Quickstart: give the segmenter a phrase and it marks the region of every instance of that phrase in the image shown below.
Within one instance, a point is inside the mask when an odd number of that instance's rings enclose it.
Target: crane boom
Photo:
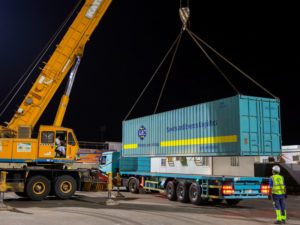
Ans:
[[[102,17],[111,3],[112,0],[86,0],[83,6],[77,16],[50,58],[42,70],[37,79],[9,123],[7,123],[6,129],[16,134],[19,126],[29,126],[33,128],[46,108],[55,93],[70,69],[74,64],[77,56],[81,57],[83,54],[84,48],[92,33],[100,21]]]

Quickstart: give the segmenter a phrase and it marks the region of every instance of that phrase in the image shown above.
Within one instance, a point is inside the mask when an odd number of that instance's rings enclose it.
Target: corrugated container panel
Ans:
[[[238,95],[232,97],[183,108],[127,121],[123,122],[123,142],[122,155],[126,157],[132,157],[145,156],[149,157],[162,156],[228,156],[281,155],[280,103],[278,99],[273,99]]]
[[[151,167],[150,162],[151,158],[147,157],[125,157],[120,160],[120,171],[125,172],[149,172],[151,171]]]

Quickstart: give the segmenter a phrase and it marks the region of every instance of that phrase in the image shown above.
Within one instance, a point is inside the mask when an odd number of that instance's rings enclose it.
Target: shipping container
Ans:
[[[128,171],[145,172],[150,172],[151,168],[151,158],[149,157],[125,157],[127,158],[122,158],[120,161],[120,171]]]
[[[205,103],[170,111],[123,122],[123,147],[122,156],[127,157],[148,157],[171,156],[246,156],[281,155],[281,136],[280,103],[279,99],[275,99],[238,95],[235,96]]]

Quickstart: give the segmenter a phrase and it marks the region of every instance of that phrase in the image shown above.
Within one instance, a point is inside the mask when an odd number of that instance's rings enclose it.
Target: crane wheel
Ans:
[[[47,197],[50,191],[51,187],[51,183],[46,177],[42,176],[34,176],[30,178],[29,179],[26,185],[26,193],[29,198],[36,201],[39,201]]]
[[[71,176],[67,175],[64,175],[57,178],[54,185],[54,192],[57,197],[63,200],[67,199],[73,196],[73,195],[77,189],[77,184],[75,179]]]

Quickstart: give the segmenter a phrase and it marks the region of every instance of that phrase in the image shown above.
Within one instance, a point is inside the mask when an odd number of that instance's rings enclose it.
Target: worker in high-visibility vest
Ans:
[[[275,207],[276,213],[276,219],[275,224],[285,224],[286,222],[286,211],[285,206],[286,190],[285,184],[283,176],[279,175],[280,171],[280,167],[276,165],[272,167],[272,171],[273,175],[270,178],[270,186],[271,194],[270,198],[272,198],[273,202],[273,206]]]

